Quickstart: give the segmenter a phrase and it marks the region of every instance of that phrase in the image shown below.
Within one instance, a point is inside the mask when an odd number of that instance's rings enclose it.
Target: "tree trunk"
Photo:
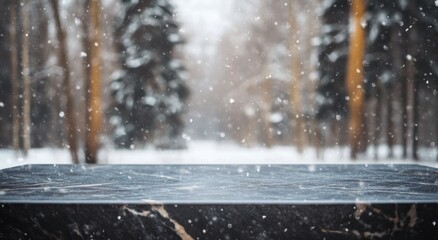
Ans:
[[[408,109],[407,92],[407,72],[406,72],[402,75],[404,75],[401,80],[401,95],[402,115],[402,147],[403,153],[402,155],[405,160],[407,158],[407,154],[408,124],[408,114],[407,107]]]
[[[90,20],[90,2],[92,1],[87,0],[83,0],[82,4],[84,10],[82,14],[82,35],[81,39],[82,45],[82,50],[85,54],[81,55],[81,62],[83,71],[82,72],[83,85],[85,89],[84,96],[86,96],[84,101],[80,101],[80,109],[83,109],[83,112],[81,112],[85,117],[84,123],[87,127],[84,133],[80,137],[80,139],[84,139],[83,144],[86,146],[83,146],[84,150],[84,155],[79,156],[86,162],[86,153],[88,134],[88,114],[89,116],[88,109],[88,96],[89,78],[90,74],[89,70],[89,64],[91,63],[90,58],[90,53],[89,34],[90,30],[88,24]]]
[[[376,89],[376,103],[375,110],[376,110],[375,114],[376,114],[374,119],[375,123],[374,136],[374,144],[375,156],[375,160],[378,160],[379,156],[378,152],[379,148],[379,144],[380,134],[382,130],[381,122],[382,108],[382,100],[383,100],[381,96],[381,84],[377,84]]]
[[[369,128],[366,116],[364,109],[365,109],[366,102],[365,98],[363,104],[363,105],[361,113],[361,119],[360,132],[361,130],[360,136],[361,136],[358,152],[361,153],[366,153],[366,151],[368,147],[369,141],[370,141],[367,133]]]
[[[386,110],[387,108],[386,115],[386,125],[387,127],[386,138],[388,149],[388,158],[393,158],[393,152],[394,138],[393,119],[392,121],[393,110],[392,103],[393,99],[392,95],[393,85],[389,85],[391,86],[385,87],[386,93],[386,100],[387,98],[386,105]]]
[[[19,127],[20,129],[19,105],[20,107],[19,98],[19,86],[18,71],[17,67],[18,63],[17,55],[18,57],[17,40],[17,6],[15,3],[11,6],[10,19],[9,39],[10,49],[11,75],[12,97],[11,101],[12,105],[12,145],[15,151],[19,151],[20,147],[19,141],[20,137],[20,132]]]
[[[418,153],[419,137],[419,129],[418,131],[420,118],[419,115],[419,95],[418,97],[419,91],[419,81],[418,81],[415,76],[413,80],[414,81],[413,86],[413,90],[412,88],[413,93],[412,116],[413,121],[412,124],[412,159],[418,161],[419,159]]]
[[[305,143],[304,128],[301,101],[301,97],[300,93],[301,91],[299,83],[300,70],[299,51],[297,44],[298,42],[298,34],[294,31],[297,31],[298,26],[297,21],[297,17],[298,11],[296,6],[299,2],[291,0],[293,1],[289,1],[290,7],[289,15],[290,33],[290,41],[291,65],[291,70],[290,95],[291,119],[292,137],[297,148],[298,152],[302,153]]]
[[[270,119],[271,109],[271,85],[270,81],[271,81],[270,77],[266,76],[267,71],[264,71],[263,82],[262,81],[263,109],[263,130],[264,128],[263,140],[265,147],[271,148],[273,144],[273,138]]]
[[[407,69],[406,90],[405,88],[407,98],[405,107],[407,116],[406,120],[407,131],[406,136],[407,152],[411,158],[414,155],[413,150],[414,140],[413,142],[414,136],[414,110],[415,88],[415,79],[414,81],[415,75],[415,68],[414,64],[413,59],[411,59],[407,61]],[[412,55],[407,55],[410,56]]]
[[[365,32],[361,24],[364,15],[365,5],[364,7],[365,2],[361,0],[352,0],[350,12],[350,27],[349,48],[346,78],[346,83],[349,99],[348,103],[349,111],[349,139],[351,151],[351,158],[356,160],[360,147],[363,133],[362,114],[364,105],[363,72],[363,65],[365,42]]]
[[[22,38],[22,62],[23,88],[23,106],[22,111],[23,121],[21,125],[22,130],[23,152],[26,157],[30,148],[30,104],[31,100],[30,89],[30,77],[29,54],[29,37],[30,39],[29,6],[30,2],[24,0],[21,10],[22,19],[23,23]]]
[[[390,88],[388,91],[389,96],[388,103],[388,116],[387,120],[388,128],[392,135],[388,135],[387,142],[389,149],[389,158],[395,157],[394,156],[393,146],[395,141],[397,131],[394,127],[393,114],[393,107],[392,103],[395,97],[391,94],[396,94],[396,91],[399,90],[400,84],[402,87],[401,95],[402,113],[402,120],[401,124],[402,128],[401,134],[403,153],[406,154],[405,149],[406,149],[405,126],[405,118],[406,120],[405,110],[406,96],[404,96],[405,91],[406,87],[403,87],[405,81],[404,77],[406,76],[403,72],[405,68],[403,68],[403,61],[404,57],[402,54],[402,33],[404,30],[397,24],[392,27],[391,34],[391,40],[392,46],[391,50],[392,66],[392,71],[394,75],[394,81],[397,83],[391,84]]]
[[[416,45],[416,34],[415,27],[409,30],[408,40],[409,38],[409,44],[407,48],[406,79],[406,90],[405,88],[407,99],[406,109],[407,115],[407,145],[407,149],[410,150],[409,157],[415,160],[419,159],[418,158],[417,151],[417,146],[418,138],[417,134],[418,128],[418,113],[417,98],[418,100],[417,91],[417,77],[415,63],[415,51],[414,49]],[[411,20],[410,24],[413,25],[415,20]]]
[[[418,77],[416,66],[416,59],[417,55],[416,48],[418,41],[418,32],[416,26],[409,31],[409,43],[408,52],[411,57],[408,62],[408,101],[408,105],[410,105],[410,110],[409,114],[410,122],[411,143],[412,157],[413,160],[419,160],[418,153],[418,146],[419,138],[418,134],[419,118],[419,112],[418,99],[419,87],[420,83]],[[410,12],[415,12],[416,4],[411,1],[409,5]],[[417,20],[410,18],[410,26],[414,26]]]
[[[68,61],[66,43],[66,36],[61,25],[59,13],[58,0],[50,0],[50,3],[53,10],[56,30],[57,30],[57,36],[59,43],[59,65],[61,66],[63,73],[63,91],[66,98],[66,112],[65,117],[67,125],[67,129],[69,149],[72,159],[72,163],[79,163],[78,154],[77,129],[77,124],[74,106],[74,102],[73,95],[71,91],[70,69]]]
[[[88,43],[89,49],[89,77],[87,83],[87,119],[87,124],[85,154],[86,163],[97,163],[97,156],[100,145],[99,139],[101,131],[102,114],[101,110],[100,93],[101,89],[100,78],[100,46],[101,42],[100,35],[100,20],[99,22],[100,14],[100,0],[90,0],[89,26],[91,30],[87,32],[90,34]]]
[[[324,147],[323,140],[323,139],[321,131],[318,125],[318,120],[313,116],[311,121],[312,127],[312,133],[311,137],[313,142],[313,146],[315,147],[316,154],[316,158],[318,159],[322,159],[321,156],[321,149],[323,145]]]

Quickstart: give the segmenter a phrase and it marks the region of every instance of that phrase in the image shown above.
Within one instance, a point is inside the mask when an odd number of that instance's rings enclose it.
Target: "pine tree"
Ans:
[[[120,22],[115,31],[118,38],[118,47],[121,54],[121,61],[122,69],[114,73],[114,78],[111,85],[111,91],[113,99],[113,105],[109,112],[111,123],[114,127],[114,141],[117,146],[127,148],[132,147],[136,144],[152,144],[164,148],[180,148],[184,146],[182,139],[183,123],[181,116],[185,109],[185,101],[188,96],[188,90],[184,81],[184,68],[179,60],[175,56],[175,46],[183,42],[178,32],[178,26],[174,19],[172,5],[166,0],[141,0],[139,1],[125,1],[123,15]]]
[[[346,139],[344,139],[347,134],[346,130],[340,127],[346,125],[346,118],[348,111],[346,99],[347,96],[345,84],[347,58],[348,50],[348,23],[349,9],[348,0],[336,0],[334,1],[325,1],[320,10],[320,17],[323,24],[321,28],[320,36],[314,39],[314,43],[317,48],[318,59],[317,70],[318,80],[316,98],[316,118],[321,123],[327,126],[334,125],[337,130],[331,134],[329,139],[324,138],[324,131],[321,131],[321,135],[319,142],[326,144],[333,144],[340,145],[345,144]],[[325,127],[325,131],[329,131],[332,129]]]

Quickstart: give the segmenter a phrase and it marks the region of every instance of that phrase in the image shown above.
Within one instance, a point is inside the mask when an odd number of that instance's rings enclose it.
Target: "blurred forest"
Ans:
[[[434,0],[413,1],[343,0],[247,0],[243,1],[161,0],[40,0],[36,1],[0,1],[0,36],[0,148],[12,148],[24,156],[32,148],[69,148],[73,162],[97,163],[98,150],[104,147],[136,149],[152,146],[159,149],[184,149],[192,140],[209,140],[234,143],[246,147],[294,146],[299,153],[310,148],[319,153],[325,148],[349,146],[352,160],[370,152],[376,158],[405,158],[419,160],[422,152],[438,154],[438,36],[438,3]],[[385,156],[379,155],[378,150],[383,145],[387,150]]]
[[[3,12],[1,23],[2,76],[0,80],[2,95],[1,127],[0,146],[5,147],[13,147],[26,156],[28,149],[48,146],[66,148],[70,150],[73,162],[96,163],[98,150],[104,144],[111,144],[124,148],[134,148],[136,144],[152,143],[161,148],[179,148],[184,147],[181,135],[183,123],[180,115],[184,112],[188,91],[184,75],[185,71],[173,48],[183,42],[178,32],[178,26],[173,16],[174,9],[168,1],[161,0],[139,1],[104,1],[94,0],[72,1],[2,1],[1,9],[8,10]]]

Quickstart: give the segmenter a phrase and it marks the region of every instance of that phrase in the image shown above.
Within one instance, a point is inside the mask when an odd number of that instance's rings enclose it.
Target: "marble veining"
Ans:
[[[271,203],[288,204],[331,203],[392,203],[438,203],[438,169],[417,165],[364,165],[355,165],[97,165],[93,166],[81,165],[28,165],[0,170],[0,203],[131,203],[141,203],[157,201],[163,204],[182,203],[254,203],[267,204]]]
[[[154,212],[158,213],[161,217],[165,218],[171,222],[174,226],[172,229],[182,240],[193,240],[193,237],[188,234],[183,226],[170,217],[168,213],[165,209],[164,205],[156,203],[152,203],[151,206],[150,210],[144,210],[140,212],[127,206],[123,206],[123,209],[133,215],[139,217],[144,217],[148,218],[150,217],[154,217],[153,212]]]
[[[335,235],[347,236],[359,239],[381,239],[393,235],[394,233],[406,231],[406,229],[411,229],[415,227],[417,223],[417,206],[414,204],[410,205],[407,211],[398,211],[398,207],[396,204],[394,209],[390,215],[377,207],[367,204],[356,204],[355,219],[362,229],[350,229],[346,228],[342,229],[328,229],[322,228],[320,229],[322,233],[329,233]],[[377,229],[372,226],[372,221],[365,222],[363,219],[367,217],[366,215],[370,216],[374,215],[381,219],[378,221],[384,221],[389,225],[385,228]]]

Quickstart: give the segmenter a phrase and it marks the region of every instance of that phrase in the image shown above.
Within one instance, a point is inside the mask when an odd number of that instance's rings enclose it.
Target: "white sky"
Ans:
[[[189,53],[196,55],[201,54],[213,54],[214,48],[222,33],[230,24],[230,13],[232,4],[232,0],[172,0],[176,7],[176,14],[178,19],[181,23],[182,31],[185,35],[187,39],[187,45],[186,47]]]
[[[232,2],[231,0],[172,0],[175,4],[176,8],[176,13],[178,18],[183,24],[183,28],[189,28],[195,30],[195,29],[201,33],[207,33],[213,36],[218,36],[226,26],[227,24]]]

